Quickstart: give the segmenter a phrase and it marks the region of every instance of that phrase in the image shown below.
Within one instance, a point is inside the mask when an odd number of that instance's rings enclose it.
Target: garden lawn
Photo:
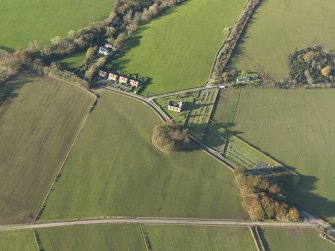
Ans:
[[[34,234],[32,230],[28,230],[26,231],[0,232],[0,250],[3,251],[36,251],[37,249],[37,245],[34,239]]]
[[[326,251],[335,250],[334,246],[330,242],[319,237],[320,232],[314,229],[278,228],[264,228],[263,231],[267,245],[271,251],[293,250],[306,251],[312,251],[319,250]]]
[[[335,194],[333,190],[335,183],[335,170],[334,166],[335,152],[335,135],[333,130],[335,126],[335,118],[333,108],[335,104],[335,90],[290,90],[268,89],[242,89],[234,121],[236,125],[232,128],[239,136],[268,153],[287,165],[296,168],[296,171],[304,176],[296,191],[290,192],[290,198],[297,206],[335,222]]]
[[[40,237],[42,245],[41,245],[45,250],[56,251],[60,250],[65,251],[80,250],[84,251],[99,250],[108,250],[129,251],[127,250],[146,251],[145,246],[139,225],[103,225],[88,225],[54,228],[38,229],[37,231]]]
[[[95,109],[91,114],[76,143],[62,171],[62,176],[56,184],[46,203],[46,208],[42,216],[42,220],[46,220],[101,216],[155,216],[180,217],[233,218],[245,218],[246,214],[242,208],[237,187],[234,183],[233,175],[228,168],[201,151],[195,149],[191,151],[168,155],[159,152],[151,145],[152,130],[155,125],[162,123],[153,110],[140,102],[111,92],[103,91]]]
[[[172,226],[144,226],[145,231],[147,231],[153,250],[168,251],[172,250],[177,251],[183,251],[185,250],[200,251],[206,250],[217,251],[227,250],[231,251],[248,250],[256,250],[256,248],[252,238],[251,233],[248,228],[240,228],[208,227]]]
[[[125,55],[116,61],[110,64],[117,65],[130,73],[137,73],[142,76],[152,78],[152,84],[148,85],[142,94],[146,95],[169,92],[204,85],[208,79],[213,61],[218,50],[223,40],[227,34],[225,28],[230,27],[234,24],[246,1],[244,0],[190,0],[169,13],[147,24],[135,34],[129,46],[134,46]]]
[[[28,1],[16,0],[0,0],[0,47],[11,49],[26,48],[29,42],[36,40],[44,42],[48,42],[53,37],[59,35],[63,37],[71,30],[76,30],[88,25],[91,22],[104,19],[113,9],[116,3],[116,0],[51,0],[46,1],[42,0],[32,0]]]
[[[278,80],[287,78],[289,73],[288,64],[288,57],[296,48],[300,49],[315,45],[320,45],[327,49],[335,50],[335,26],[333,25],[335,21],[335,4],[333,0],[324,0],[320,1],[306,0],[266,0],[258,10],[246,32],[242,42],[239,46],[237,52],[234,56],[231,66],[236,67],[242,70],[263,71],[275,79]]]
[[[25,73],[0,86],[0,206],[0,224],[31,221],[36,215],[70,148],[87,113],[94,100],[94,96],[88,92],[68,84],[46,77],[39,77],[32,74]]]

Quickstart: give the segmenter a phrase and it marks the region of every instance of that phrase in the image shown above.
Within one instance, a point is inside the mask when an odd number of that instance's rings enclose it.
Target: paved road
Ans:
[[[199,91],[203,90],[210,89],[218,88],[218,86],[206,86],[208,85],[200,87],[195,88],[185,89],[186,90],[181,90],[174,92],[167,93],[159,95],[156,95],[148,98],[148,101],[151,101],[158,98],[163,98],[173,96],[180,94],[184,92],[192,92]]]
[[[307,221],[315,225],[320,226],[326,229],[326,230],[330,230],[332,233],[334,237],[335,235],[335,228],[333,227],[329,224],[320,218],[317,217],[305,211],[302,211],[302,215],[304,216]]]
[[[264,226],[287,227],[315,227],[316,225],[312,223],[305,222],[301,223],[287,223],[265,222],[253,222],[233,220],[202,219],[186,218],[111,218],[107,219],[98,219],[84,220],[64,221],[58,222],[38,223],[19,225],[14,225],[0,226],[0,231],[11,231],[32,229],[47,228],[81,225],[110,224],[136,224],[159,225],[179,225],[202,226],[228,226],[243,227]]]

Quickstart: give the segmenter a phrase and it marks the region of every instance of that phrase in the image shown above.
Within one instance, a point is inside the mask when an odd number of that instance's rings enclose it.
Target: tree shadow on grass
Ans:
[[[244,57],[246,51],[245,46],[247,40],[252,36],[249,31],[252,26],[256,23],[256,16],[260,13],[262,6],[264,3],[264,1],[262,1],[259,6],[258,6],[248,22],[242,33],[235,49],[234,50],[229,63],[228,66],[228,67],[234,62],[235,62]]]
[[[287,197],[288,202],[292,205],[296,207],[300,210],[306,211],[320,217],[324,219],[335,216],[335,201],[332,201],[315,193],[317,185],[320,181],[317,177],[299,174],[295,168],[288,166],[281,166],[283,167],[269,168],[264,168],[254,169],[248,172],[252,175],[263,175],[274,181],[275,183],[279,184],[284,193]]]
[[[21,76],[16,76],[5,82],[0,84],[0,119],[6,110],[5,107],[9,107],[9,105],[13,102],[15,98],[17,98],[19,94],[16,91],[22,87],[25,83],[32,82],[28,79],[24,78]]]
[[[12,48],[5,46],[0,46],[1,51],[2,50],[5,50],[12,53],[16,51]]]
[[[317,194],[316,195],[316,191],[317,184],[321,180],[314,176],[301,175],[301,179],[298,186],[296,190],[289,194],[289,200],[299,208],[325,219],[326,218],[335,217],[335,202]]]

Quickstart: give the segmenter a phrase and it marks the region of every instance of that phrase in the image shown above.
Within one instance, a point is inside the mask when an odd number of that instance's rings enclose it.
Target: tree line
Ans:
[[[5,81],[19,72],[24,69],[32,69],[44,74],[56,76],[62,79],[73,82],[85,88],[89,88],[89,83],[97,73],[97,71],[105,65],[111,56],[98,57],[97,52],[98,46],[108,43],[113,46],[113,53],[120,51],[127,41],[130,36],[138,29],[140,25],[159,15],[163,12],[187,0],[149,0],[144,2],[135,0],[123,0],[118,2],[116,7],[105,20],[92,23],[88,26],[75,31],[70,30],[65,38],[58,36],[52,38],[49,45],[44,45],[40,42],[36,40],[29,43],[26,49],[11,53],[4,50],[0,50],[0,82]],[[63,69],[60,64],[55,63],[51,63],[55,58],[68,55],[86,50],[86,56],[80,71],[75,74]]]
[[[241,16],[237,22],[229,33],[220,50],[216,60],[213,73],[210,79],[215,82],[224,80],[224,73],[227,66],[240,38],[244,31],[246,26],[255,10],[260,4],[263,0],[249,0],[242,12]]]

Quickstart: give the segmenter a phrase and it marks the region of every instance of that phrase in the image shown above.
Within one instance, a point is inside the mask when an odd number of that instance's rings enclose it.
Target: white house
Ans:
[[[128,78],[121,76],[120,75],[119,82],[122,83],[127,84],[128,82]]]
[[[118,75],[111,73],[109,73],[108,78],[108,80],[115,81],[117,81],[118,77]]]
[[[181,102],[169,101],[168,108],[168,110],[180,113],[182,110],[183,103],[180,101]]]
[[[130,85],[133,87],[137,87],[136,88],[140,85],[139,81],[131,79],[130,81]]]
[[[99,54],[105,55],[106,56],[110,54],[109,50],[107,48],[103,47],[99,47]]]
[[[251,81],[251,77],[247,76],[243,76],[241,77],[236,79],[236,83],[249,83]]]

